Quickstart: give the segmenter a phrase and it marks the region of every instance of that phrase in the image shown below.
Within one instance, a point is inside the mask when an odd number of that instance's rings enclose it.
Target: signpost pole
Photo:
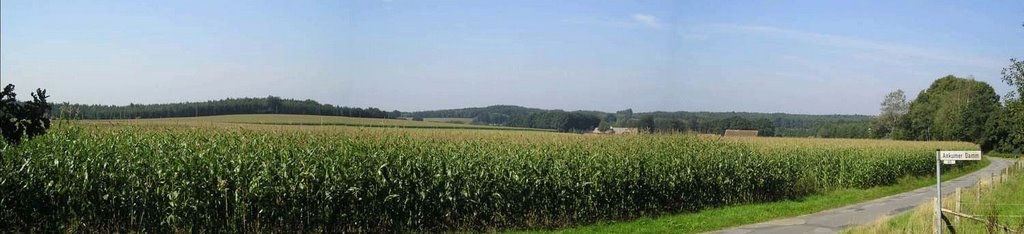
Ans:
[[[937,194],[936,201],[936,208],[935,227],[936,233],[941,234],[942,232],[941,224],[942,220],[941,221],[942,211],[941,204],[942,200],[941,191],[941,159],[940,150],[936,150],[936,179],[937,183],[936,190]]]
[[[963,161],[961,160],[974,161],[981,160],[983,155],[981,151],[942,151],[939,149],[936,150],[936,193],[935,228],[935,232],[941,234],[942,232],[942,201],[941,178],[941,166],[943,163],[948,164],[955,164],[956,161]],[[979,187],[979,197],[980,195],[980,185]]]

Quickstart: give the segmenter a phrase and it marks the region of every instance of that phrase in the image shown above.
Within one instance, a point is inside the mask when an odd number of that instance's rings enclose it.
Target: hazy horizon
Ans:
[[[595,111],[609,113],[615,113],[622,110],[631,109],[636,113],[665,112],[688,112],[695,113],[699,112],[720,113],[749,113],[772,114],[814,115],[846,115],[855,116],[859,115],[868,116],[874,116],[877,114],[847,114],[825,113],[803,113],[781,112],[762,112],[740,111],[713,111],[691,110],[638,110],[634,108],[628,108],[617,110],[604,110],[582,109],[550,108],[544,108],[511,104],[503,104],[500,103],[483,106],[469,106],[452,108],[436,109],[410,110],[397,110],[403,112],[413,112],[436,111],[458,109],[481,108],[485,108],[493,106],[517,106],[527,108],[535,108],[549,110],[559,110],[571,112],[574,111]],[[261,97],[233,97],[207,100],[172,102],[150,103],[129,103],[138,105],[155,104],[164,104],[185,103],[196,102],[215,101],[227,99],[256,98],[266,98],[266,96]],[[98,103],[67,103],[70,104],[95,105],[104,105],[125,106],[130,104],[119,105]],[[280,98],[302,101],[307,99],[284,97],[273,95],[269,95]],[[345,106],[346,107],[369,108],[375,106]],[[331,103],[327,103],[314,100],[322,104],[329,104],[337,106],[344,106]],[[393,109],[380,109],[389,112]],[[62,104],[65,102],[53,102],[58,104]],[[29,92],[27,89],[25,92]]]
[[[0,84],[14,83],[22,99],[34,88],[47,88],[54,102],[119,105],[203,101],[230,98],[276,96],[353,107],[375,107],[384,110],[414,111],[509,105],[548,109],[614,111],[630,108],[637,112],[685,111],[876,115],[883,95],[902,88],[910,99],[944,75],[969,76],[989,84],[1002,96],[1011,89],[1000,81],[1000,71],[1014,55],[1024,54],[1020,41],[1024,36],[1024,1],[999,1],[977,4],[966,2],[862,2],[844,3],[805,1],[723,2],[699,1],[600,2],[544,1],[503,2],[386,0],[382,1],[320,1],[286,2],[122,1],[117,3],[16,1],[0,1]]]

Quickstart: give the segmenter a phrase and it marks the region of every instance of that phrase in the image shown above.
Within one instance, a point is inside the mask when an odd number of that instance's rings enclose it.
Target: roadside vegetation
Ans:
[[[990,154],[986,154],[986,156],[1004,158],[1014,159],[1019,158],[1024,158],[1024,154],[1018,154],[1000,153],[988,153]]]
[[[807,196],[847,189],[892,185],[909,176],[926,176],[932,172],[934,149],[978,149],[974,144],[955,142],[914,142],[879,140],[850,140],[765,138],[723,139],[687,134],[650,134],[606,136],[520,131],[454,131],[437,129],[359,128],[355,127],[212,123],[168,123],[127,121],[95,124],[68,122],[54,127],[51,132],[17,146],[0,146],[4,157],[0,169],[0,226],[26,231],[82,230],[103,231],[243,231],[247,230],[332,231],[473,231],[559,228],[612,220],[621,220],[698,211],[732,205],[814,198]]]
[[[869,188],[849,188],[817,193],[804,197],[773,202],[745,204],[702,210],[698,212],[668,215],[616,222],[604,222],[572,228],[556,230],[528,231],[519,231],[523,233],[627,233],[632,232],[655,233],[697,233],[756,223],[817,212],[881,198],[892,195],[909,191],[935,184],[934,176],[908,176],[899,180],[896,184]],[[942,176],[943,181],[954,179],[988,166],[990,162],[986,159],[980,162],[946,172]]]
[[[944,214],[949,220],[956,233],[1011,233],[1002,228],[1008,228],[1018,232],[1024,231],[1024,192],[1024,171],[1018,169],[1008,176],[994,180],[986,179],[979,182],[982,193],[978,197],[978,186],[961,190],[961,208],[960,213],[968,214],[982,220],[971,220],[967,218],[960,218],[958,222],[954,215]],[[929,202],[918,207],[910,212],[893,217],[885,217],[873,223],[852,228],[843,232],[849,234],[872,233],[914,233],[933,232],[935,228],[935,202]],[[945,196],[943,200],[943,208],[953,210],[956,205],[956,196]],[[943,222],[944,232],[950,233],[949,227]],[[986,223],[995,223],[999,225],[986,225]]]

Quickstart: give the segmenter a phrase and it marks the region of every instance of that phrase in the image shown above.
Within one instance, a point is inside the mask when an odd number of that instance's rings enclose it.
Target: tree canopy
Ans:
[[[0,93],[0,130],[6,142],[10,144],[19,144],[24,137],[31,138],[45,133],[50,126],[50,118],[49,113],[51,108],[46,99],[49,97],[45,90],[37,89],[35,93],[31,93],[32,101],[22,102],[17,100],[13,84],[8,84]]]
[[[990,141],[996,142],[995,149],[997,151],[1011,153],[1019,153],[1024,152],[1024,61],[1017,59],[1010,59],[1010,65],[1002,71],[1003,76],[1002,79],[1005,83],[1011,86],[1014,90],[1006,95],[1005,109],[1002,113],[1000,121],[989,127],[997,131],[990,135]]]
[[[942,140],[965,141],[978,143],[986,151],[991,150],[995,145],[987,138],[996,131],[989,129],[993,122],[999,120],[1001,108],[998,95],[990,85],[984,82],[952,76],[947,76],[937,80],[927,89],[921,92],[915,100],[910,104],[908,112],[898,123],[898,127],[893,134],[896,139],[921,140]]]
[[[55,105],[66,118],[91,119],[118,119],[186,117],[235,114],[300,114],[376,118],[396,118],[401,112],[388,112],[375,108],[358,108],[346,107],[323,104],[313,100],[306,100],[302,101],[271,96],[264,98],[231,98],[213,101],[160,104],[132,104],[125,106],[99,105],[67,104]]]
[[[881,113],[875,119],[872,130],[874,135],[879,138],[890,137],[893,130],[897,127],[900,118],[902,118],[907,112],[909,108],[904,92],[900,88],[886,95],[881,104]]]

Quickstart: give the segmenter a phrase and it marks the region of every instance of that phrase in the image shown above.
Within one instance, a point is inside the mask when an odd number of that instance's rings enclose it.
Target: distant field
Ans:
[[[472,123],[473,119],[471,118],[424,118],[424,121],[436,122],[447,123],[455,123],[468,124]]]
[[[460,129],[477,129],[510,130],[549,131],[554,130],[480,125],[473,125],[446,123],[427,121],[417,121],[398,119],[361,118],[332,116],[275,114],[247,114],[243,115],[226,115],[195,117],[121,120],[86,120],[85,123],[122,123],[145,124],[187,124],[220,123],[262,124],[279,125],[332,125],[366,127],[384,127],[417,128]]]

